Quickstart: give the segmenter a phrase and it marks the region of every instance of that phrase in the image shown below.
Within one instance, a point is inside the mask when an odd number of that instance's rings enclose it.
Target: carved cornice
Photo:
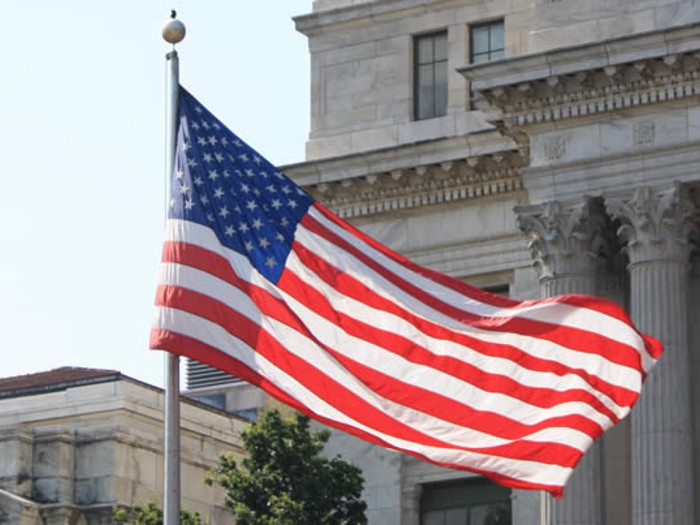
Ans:
[[[455,202],[489,196],[505,194],[521,190],[523,186],[520,171],[524,164],[524,158],[519,152],[510,151],[497,154],[482,155],[432,164],[426,164],[380,172],[375,172],[356,177],[304,186],[305,190],[339,216],[345,218],[354,218],[425,206]]]
[[[700,93],[700,52],[667,55],[660,58],[651,58],[563,75],[556,75],[481,90],[476,98],[476,104],[479,109],[497,108],[502,111],[506,119],[517,125],[522,125],[578,117],[695,96]]]
[[[503,120],[509,125],[522,125],[580,117],[696,96],[700,91],[700,33],[697,22],[686,25],[633,34],[608,40],[512,57],[492,62],[466,65],[458,70],[470,81],[475,104],[492,120]]]

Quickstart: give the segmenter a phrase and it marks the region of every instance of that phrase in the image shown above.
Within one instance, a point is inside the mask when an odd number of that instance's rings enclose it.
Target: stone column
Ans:
[[[519,207],[515,210],[518,215],[518,226],[532,238],[529,246],[534,263],[539,275],[541,295],[545,297],[574,293],[592,295],[596,293],[596,277],[601,265],[601,253],[605,247],[606,217],[601,201],[597,199],[588,199],[565,204],[554,201],[539,205]],[[575,469],[565,488],[563,499],[552,500],[552,520],[555,525],[601,525],[603,520],[602,474],[600,445],[597,441],[586,453]]]
[[[638,329],[661,340],[666,351],[648,377],[639,400],[632,413],[632,512],[634,525],[694,525],[694,488],[692,438],[692,414],[688,333],[687,294],[690,250],[688,240],[693,226],[695,209],[677,186],[663,190],[653,190],[647,187],[637,189],[632,196],[607,199],[606,205],[611,214],[623,223],[618,233],[627,244],[630,280],[630,314]]]

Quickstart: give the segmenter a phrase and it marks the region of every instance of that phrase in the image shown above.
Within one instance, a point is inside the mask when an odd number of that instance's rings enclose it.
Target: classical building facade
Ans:
[[[518,299],[573,293],[599,294],[625,305],[639,328],[661,339],[667,348],[631,417],[605,436],[588,452],[567,486],[564,499],[548,503],[537,494],[511,490],[506,494],[464,473],[448,472],[338,434],[334,442],[365,466],[372,523],[433,524],[459,523],[676,525],[700,523],[695,508],[700,486],[693,480],[699,457],[696,437],[700,406],[691,379],[700,375],[698,361],[700,289],[693,257],[697,222],[696,186],[700,180],[700,4],[690,0],[374,0],[315,0],[313,13],[295,18],[297,29],[308,37],[311,60],[311,127],[306,161],[285,170],[323,203],[383,242],[421,264]]]
[[[523,300],[569,293],[599,294],[625,306],[640,329],[662,340],[666,349],[631,416],[602,437],[582,459],[560,499],[553,501],[539,493],[504,489],[466,472],[448,471],[336,432],[329,447],[364,468],[370,523],[413,525],[577,525],[692,525],[700,523],[700,482],[694,479],[700,459],[700,392],[691,379],[700,376],[700,269],[695,259],[700,173],[700,3],[689,0],[315,0],[312,13],[295,18],[296,28],[308,38],[311,60],[311,127],[305,162],[285,167],[285,172],[335,212],[414,261],[495,292]],[[239,406],[255,403],[249,391],[242,387]]]
[[[114,507],[128,507],[149,502],[162,503],[163,443],[163,391],[114,371],[65,367],[47,372],[0,379],[0,523],[27,525],[85,525],[110,524]],[[182,506],[198,513],[212,525],[234,522],[232,516],[224,507],[225,494],[218,488],[206,486],[204,480],[207,472],[217,464],[221,453],[243,454],[239,435],[247,423],[224,412],[184,399],[181,408],[182,434]]]

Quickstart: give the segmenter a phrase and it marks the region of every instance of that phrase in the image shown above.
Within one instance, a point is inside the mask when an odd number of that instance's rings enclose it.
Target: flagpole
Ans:
[[[165,358],[165,403],[164,426],[164,496],[163,511],[164,525],[175,525],[180,523],[181,480],[180,469],[180,380],[179,376],[180,362],[178,355],[166,351]],[[177,135],[179,84],[179,58],[174,46],[185,37],[185,26],[176,17],[176,13],[173,9],[171,16],[162,29],[162,37],[173,46],[173,50],[166,54],[167,73],[166,84],[167,95],[166,108],[166,159],[165,166],[167,187],[172,176]],[[166,192],[166,204],[169,200],[169,192]]]

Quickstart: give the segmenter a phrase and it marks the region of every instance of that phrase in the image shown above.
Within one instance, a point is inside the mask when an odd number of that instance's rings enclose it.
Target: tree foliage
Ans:
[[[331,459],[319,455],[330,436],[329,430],[310,432],[308,417],[299,414],[284,419],[278,411],[272,410],[265,413],[241,434],[248,456],[239,463],[230,455],[222,455],[219,467],[212,472],[207,483],[220,485],[226,492],[226,505],[235,515],[239,525],[357,525],[366,523],[365,511],[366,505],[360,498],[364,481],[360,469],[342,460],[339,456]]]
[[[115,523],[126,523],[136,525],[163,525],[163,512],[155,502],[148,502],[145,504],[136,506],[130,509],[124,508],[114,508],[112,518]],[[180,521],[181,525],[206,525],[199,513],[193,513],[184,509],[180,511]]]

